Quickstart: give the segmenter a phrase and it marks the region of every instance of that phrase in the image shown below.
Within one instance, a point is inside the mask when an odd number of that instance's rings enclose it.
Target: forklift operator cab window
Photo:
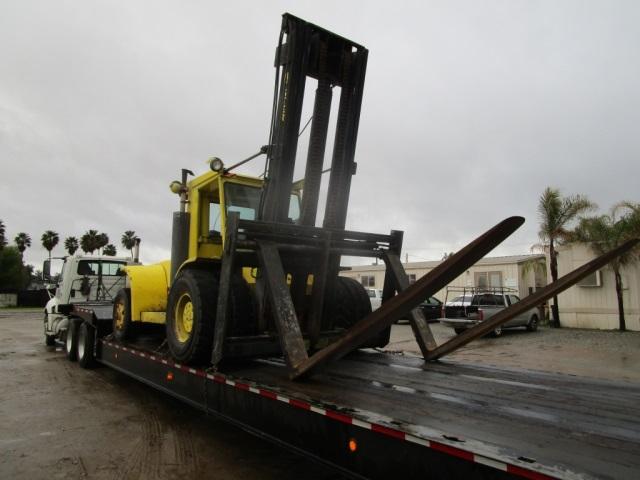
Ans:
[[[241,220],[256,220],[261,199],[262,189],[255,187],[231,183],[226,183],[225,188],[225,198],[227,214],[231,212],[238,212]],[[216,202],[211,202],[209,206],[209,236],[219,236],[221,231],[220,204]],[[288,216],[290,221],[294,222],[298,220],[300,212],[299,199],[298,195],[292,194],[291,196]]]

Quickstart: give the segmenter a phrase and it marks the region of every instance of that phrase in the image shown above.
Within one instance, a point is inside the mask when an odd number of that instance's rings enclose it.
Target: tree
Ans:
[[[97,237],[97,248],[100,249],[104,248],[105,246],[109,244],[109,239],[108,235],[104,233],[100,233]]]
[[[5,233],[6,233],[6,228],[2,220],[0,220],[0,250],[2,250],[7,244]]]
[[[107,244],[103,249],[103,254],[109,256],[116,256],[117,252],[116,247],[112,244]]]
[[[53,248],[57,245],[59,241],[59,237],[57,233],[51,230],[47,230],[42,234],[41,241],[44,248],[48,251],[49,255],[49,260],[51,260],[51,252]]]
[[[21,232],[16,235],[14,239],[17,248],[20,254],[22,258],[24,252],[27,248],[31,246],[31,238],[28,233]]]
[[[138,238],[135,234],[135,231],[125,231],[121,238],[122,245],[125,249],[129,250],[133,259],[133,249],[135,245]]]
[[[80,238],[80,247],[85,253],[89,253],[93,254],[94,251],[99,248],[98,234],[97,230],[89,230]]]
[[[595,204],[582,195],[575,195],[563,198],[558,189],[547,187],[539,198],[538,211],[540,223],[539,236],[544,250],[548,251],[552,281],[558,280],[557,255],[556,246],[569,240],[570,234],[569,225],[580,215],[595,208]],[[552,326],[560,328],[558,298],[554,295],[552,309]]]
[[[71,256],[73,256],[76,251],[78,250],[79,246],[78,239],[75,237],[71,236],[66,238],[64,242],[64,246],[66,250],[69,254]]]
[[[17,247],[9,246],[0,251],[0,289],[17,291],[26,288],[29,282],[29,271],[25,268],[22,260],[22,256]]]
[[[621,245],[628,240],[640,236],[640,209],[631,210],[618,217],[619,208],[614,207],[609,214],[581,219],[573,234],[574,240],[586,244],[598,255],[605,254]],[[609,262],[614,273],[619,317],[619,329],[625,332],[626,326],[624,311],[622,277],[620,272],[623,267],[639,260],[640,248],[635,248]]]

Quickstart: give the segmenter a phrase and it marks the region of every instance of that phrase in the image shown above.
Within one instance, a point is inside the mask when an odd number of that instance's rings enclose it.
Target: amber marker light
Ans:
[[[349,451],[353,453],[357,451],[358,445],[356,440],[352,438],[348,440],[348,447]]]
[[[168,381],[172,381],[174,377],[174,376],[173,372],[169,371],[166,376],[166,377]]]

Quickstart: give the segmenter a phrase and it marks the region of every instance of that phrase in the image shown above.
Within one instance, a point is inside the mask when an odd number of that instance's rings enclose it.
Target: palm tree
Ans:
[[[80,238],[80,247],[85,253],[89,253],[93,254],[94,251],[99,248],[98,235],[97,230],[89,230]]]
[[[109,239],[108,235],[104,233],[100,233],[97,237],[97,248],[98,250],[103,248],[107,245],[109,244]]]
[[[20,253],[22,258],[24,252],[27,248],[31,246],[31,238],[28,233],[21,232],[16,235],[14,239],[16,245]]]
[[[547,187],[542,194],[539,200],[538,209],[540,224],[539,235],[543,248],[549,253],[550,269],[552,281],[556,281],[558,277],[557,256],[556,246],[568,240],[570,236],[569,224],[579,215],[595,208],[595,204],[582,195],[575,195],[563,198],[558,189]],[[558,298],[554,295],[552,309],[552,326],[560,328]]]
[[[617,218],[618,208],[614,207],[609,214],[581,219],[573,234],[576,241],[587,244],[598,255],[602,255],[618,247],[628,240],[640,236],[640,209],[636,209]],[[626,326],[624,313],[622,277],[620,271],[622,267],[639,260],[640,247],[637,247],[610,261],[614,274],[619,316],[619,329],[625,332]]]
[[[133,249],[136,243],[138,237],[135,235],[135,231],[125,231],[121,238],[121,242],[124,248],[130,251],[132,257],[133,259]]]
[[[78,250],[79,246],[78,240],[76,237],[70,236],[65,239],[64,244],[65,249],[66,249],[70,256],[73,256],[76,251]]]
[[[117,252],[116,247],[112,244],[107,244],[103,249],[103,254],[107,256],[116,256]]]
[[[0,250],[2,250],[7,244],[5,233],[6,233],[6,228],[2,220],[0,220]]]
[[[57,245],[59,241],[59,237],[57,233],[51,230],[47,230],[42,234],[41,239],[42,244],[44,248],[48,251],[49,255],[49,260],[51,260],[51,252],[53,248]]]

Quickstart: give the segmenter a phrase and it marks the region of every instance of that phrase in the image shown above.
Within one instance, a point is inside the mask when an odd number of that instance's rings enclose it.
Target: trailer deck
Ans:
[[[361,351],[330,365],[321,373],[301,383],[286,379],[286,364],[280,359],[258,360],[223,364],[217,373],[175,364],[160,348],[148,343],[128,347],[104,338],[98,342],[97,360],[210,413],[220,416],[249,430],[329,464],[352,476],[370,478],[394,476],[440,478],[507,478],[513,476],[528,478],[637,478],[640,467],[640,387],[628,383],[597,380],[523,370],[484,367],[450,362],[425,364],[420,358]]]

